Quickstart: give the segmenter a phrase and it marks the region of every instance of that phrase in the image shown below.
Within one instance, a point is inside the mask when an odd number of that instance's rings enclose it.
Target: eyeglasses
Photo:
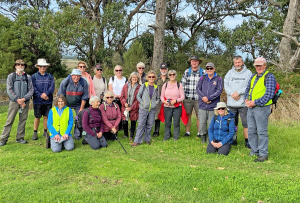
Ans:
[[[217,110],[225,110],[225,108],[220,108]]]
[[[78,68],[86,68],[86,66],[78,66]]]
[[[137,68],[141,70],[142,69],[146,69],[144,67],[141,67]]]
[[[175,74],[169,74],[169,76],[175,76]]]
[[[113,99],[115,97],[112,96],[110,97],[106,97],[106,99]]]
[[[117,72],[122,72],[122,68],[121,70],[114,70]]]
[[[95,69],[98,71],[102,71],[102,69]]]
[[[25,64],[16,64],[16,66],[25,66]]]
[[[148,78],[154,78],[155,80],[155,76],[148,76]]]
[[[211,68],[206,68],[206,70],[213,70],[215,68],[209,67]]]
[[[46,68],[48,66],[38,66],[41,68]]]

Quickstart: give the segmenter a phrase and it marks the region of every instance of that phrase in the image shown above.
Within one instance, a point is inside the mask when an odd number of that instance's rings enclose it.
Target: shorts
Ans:
[[[247,117],[248,107],[241,107],[237,108],[228,106],[229,110],[235,114],[234,120],[235,122],[235,126],[239,126],[238,125],[239,118],[238,117],[240,113],[241,122],[242,120],[242,125],[244,128],[248,128],[247,123]]]
[[[192,114],[193,110],[194,107],[194,109],[196,114],[198,114],[199,110],[199,104],[198,100],[194,100],[184,99],[183,104],[185,108],[187,114]]]
[[[33,104],[34,110],[34,114],[35,118],[39,118],[43,117],[41,116],[48,117],[48,114],[52,107],[52,104],[43,104],[45,105],[37,104]]]

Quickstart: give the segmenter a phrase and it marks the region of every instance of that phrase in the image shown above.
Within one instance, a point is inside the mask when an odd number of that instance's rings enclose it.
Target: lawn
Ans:
[[[18,118],[16,118],[8,144],[0,148],[0,202],[300,202],[299,170],[300,166],[300,155],[299,151],[300,131],[298,126],[269,125],[269,161],[262,163],[254,163],[254,157],[248,157],[249,150],[244,147],[244,142],[241,125],[239,129],[238,146],[233,146],[231,152],[227,157],[214,154],[206,155],[206,145],[202,145],[196,137],[195,119],[193,125],[193,132],[191,137],[182,137],[185,131],[182,124],[180,139],[176,142],[172,141],[162,142],[164,129],[161,127],[160,136],[152,139],[152,145],[143,144],[135,148],[131,148],[127,139],[123,139],[123,133],[119,133],[119,138],[128,153],[126,154],[117,141],[108,143],[109,147],[94,151],[87,145],[83,146],[80,141],[75,143],[75,149],[70,152],[64,150],[60,153],[54,153],[49,149],[45,149],[45,140],[42,136],[42,125],[40,125],[39,141],[31,140],[33,129],[34,112],[30,110],[25,139],[30,142],[26,145],[15,143],[15,136]],[[1,132],[6,119],[7,113],[0,114]]]

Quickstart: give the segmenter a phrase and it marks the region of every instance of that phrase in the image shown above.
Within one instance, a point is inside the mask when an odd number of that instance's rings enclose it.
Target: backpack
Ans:
[[[104,108],[105,112],[107,109],[107,105],[108,105],[105,101],[103,102]],[[114,105],[116,109],[118,109],[118,105],[114,102],[112,102]]]
[[[16,81],[22,81],[22,79],[18,79],[18,80],[16,78],[16,74],[17,76],[16,72],[13,72],[12,78],[13,86],[15,82]],[[29,85],[28,80],[28,76],[25,72],[24,77],[25,75],[25,80],[27,83],[27,91],[28,93]]]
[[[229,126],[230,122],[232,118],[228,118],[227,120],[227,124],[229,128]],[[216,115],[214,115],[214,121],[216,121],[218,116]]]
[[[90,119],[94,120],[91,115],[91,113],[89,109],[90,108],[87,108],[83,110],[79,112],[79,113],[76,119],[75,120],[75,124],[78,129],[80,132],[80,137],[82,137],[83,128],[82,123],[82,119],[84,112],[86,112],[87,110],[89,117],[89,121]],[[98,109],[97,109],[99,113],[100,118],[101,116],[101,111]],[[96,134],[95,129],[94,128],[92,129],[96,136]]]
[[[51,74],[47,73],[49,74],[47,74],[49,79],[51,80],[52,78],[51,79]],[[37,80],[37,73],[33,74],[35,75],[35,80]]]
[[[106,80],[103,76],[101,76],[103,80],[104,85],[105,84]],[[94,79],[94,75],[90,77],[92,78],[92,81]]]
[[[201,77],[203,74],[203,69],[200,67],[199,72]],[[190,67],[188,72],[188,76],[190,76],[192,71],[192,68]]]
[[[128,81],[128,80],[125,76],[125,85]],[[112,80],[114,82],[115,75],[114,77],[113,75]]]
[[[273,104],[275,105],[275,109],[276,109],[276,105],[278,100],[280,97],[282,93],[282,89],[281,91],[280,86],[278,82],[276,80],[276,84],[275,93],[272,99],[272,106]],[[266,88],[266,80],[267,76],[271,73],[269,71],[265,76],[264,84]],[[272,110],[271,108],[271,112],[272,114]]]
[[[180,88],[180,84],[177,80],[177,84],[178,90]],[[166,89],[167,89],[167,85],[168,83],[167,81],[165,88]]]

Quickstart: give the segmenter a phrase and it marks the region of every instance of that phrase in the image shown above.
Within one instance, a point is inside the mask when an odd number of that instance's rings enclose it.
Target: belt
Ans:
[[[108,119],[108,121],[112,121],[117,119],[116,118],[114,119]]]

